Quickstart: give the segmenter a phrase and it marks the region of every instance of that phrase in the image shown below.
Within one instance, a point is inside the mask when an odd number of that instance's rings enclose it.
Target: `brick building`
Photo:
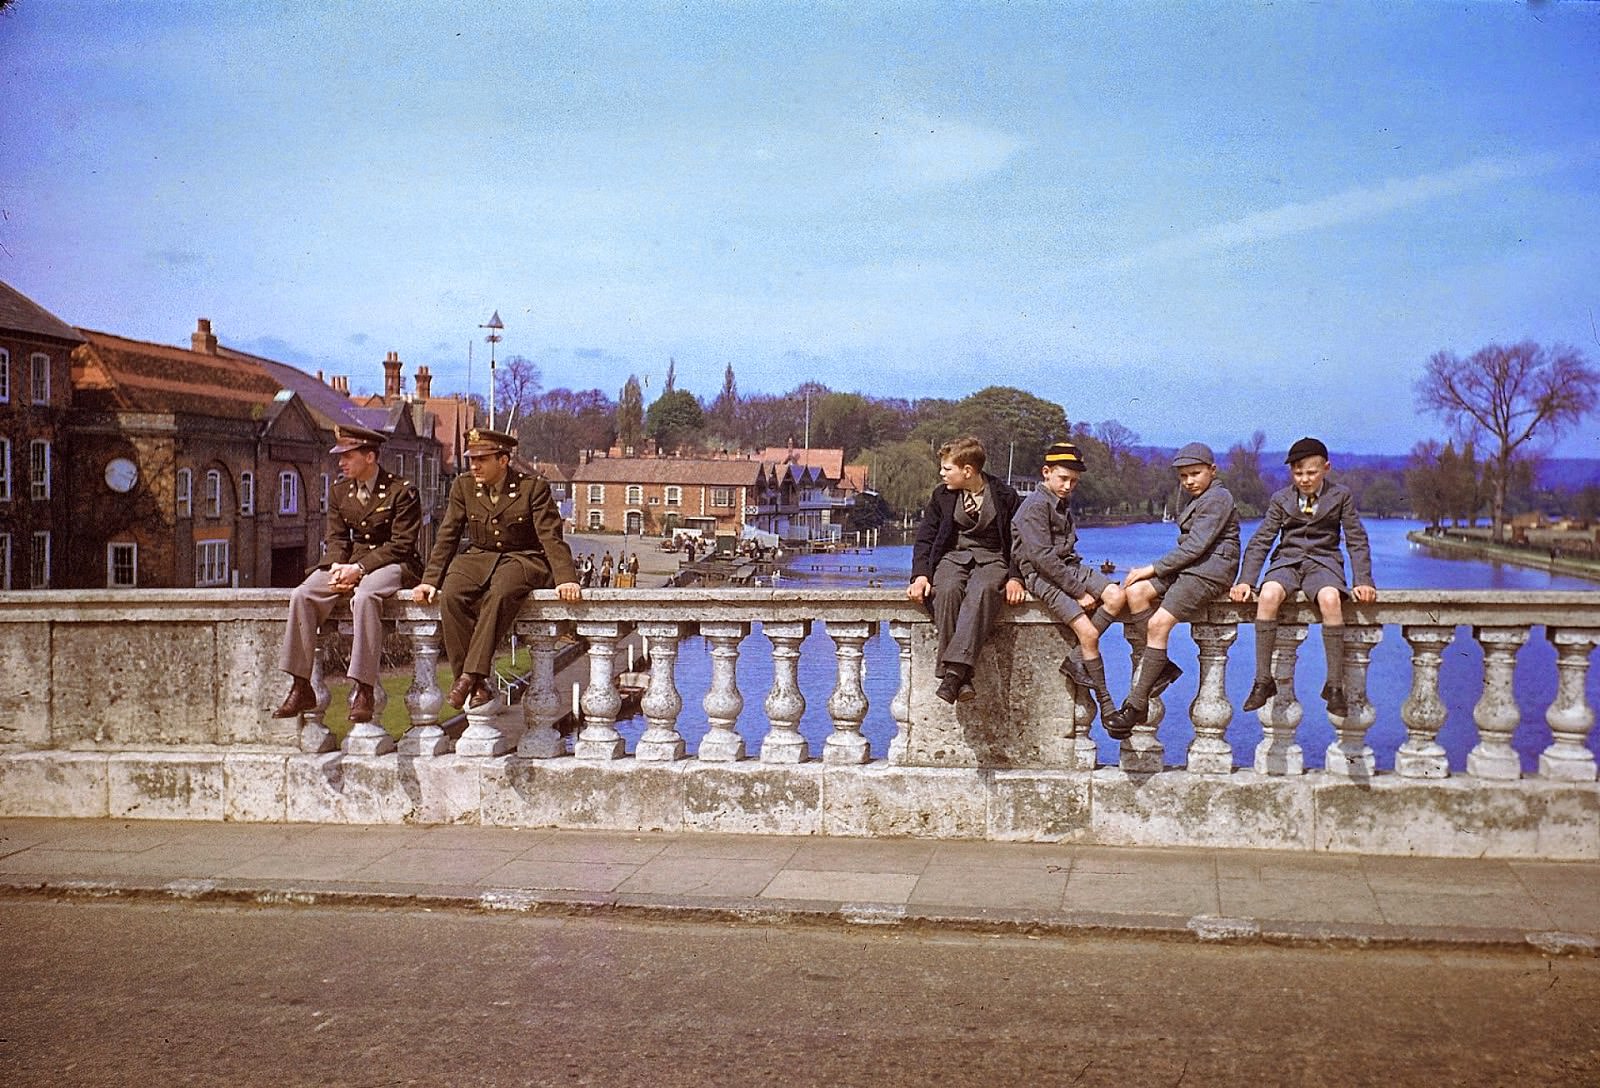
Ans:
[[[725,459],[600,457],[582,463],[571,473],[573,520],[578,531],[606,531],[645,535],[666,535],[677,529],[698,529],[708,535],[739,532],[754,512],[755,494],[763,469],[758,461]]]
[[[62,428],[71,406],[70,355],[83,338],[70,326],[6,284],[0,283],[0,590],[50,588],[58,584],[59,557],[65,532],[70,524],[67,489],[61,485]]]

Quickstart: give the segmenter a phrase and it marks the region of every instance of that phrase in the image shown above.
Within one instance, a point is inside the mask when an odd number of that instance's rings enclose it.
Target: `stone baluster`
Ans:
[[[1514,780],[1521,777],[1520,757],[1510,744],[1511,737],[1520,721],[1520,712],[1513,694],[1513,678],[1516,654],[1529,637],[1528,628],[1506,627],[1474,627],[1473,635],[1483,650],[1483,691],[1473,710],[1473,718],[1479,732],[1479,743],[1468,753],[1467,772],[1476,777],[1494,780]]]
[[[372,756],[386,754],[396,750],[396,743],[380,723],[387,704],[387,693],[380,683],[374,686],[373,718],[370,722],[352,723],[341,745],[341,749],[347,754]],[[339,634],[348,638],[354,636],[354,622],[347,616],[338,625]],[[349,693],[349,700],[353,700],[355,692],[353,681]]]
[[[1192,774],[1227,775],[1233,773],[1233,752],[1224,735],[1233,715],[1233,708],[1226,692],[1226,666],[1230,648],[1238,636],[1237,624],[1191,624],[1191,634],[1198,648],[1199,664],[1198,692],[1189,709],[1195,735],[1187,754],[1187,768]]]
[[[1377,625],[1346,626],[1343,632],[1342,648],[1344,663],[1347,712],[1343,717],[1329,715],[1337,737],[1325,752],[1325,769],[1328,774],[1368,782],[1376,773],[1375,753],[1365,742],[1366,733],[1376,720],[1376,712],[1367,695],[1367,680],[1372,650],[1382,639],[1382,628]]]
[[[1157,730],[1165,715],[1165,702],[1160,696],[1152,695],[1149,699],[1144,723],[1135,727],[1131,736],[1120,743],[1119,766],[1122,771],[1133,774],[1151,774],[1160,772],[1164,765],[1164,747],[1157,738]],[[1137,674],[1143,657],[1142,643],[1131,650],[1131,676]]]
[[[413,680],[404,698],[410,725],[397,746],[402,755],[428,757],[442,755],[450,750],[451,743],[438,721],[444,702],[443,693],[437,683],[437,670],[441,641],[441,625],[437,617],[424,620],[399,620],[397,628],[410,639],[413,662]]]
[[[889,708],[891,717],[896,724],[896,732],[889,742],[887,753],[888,762],[892,764],[904,762],[910,723],[912,646],[912,624],[906,621],[891,620],[888,625],[890,636],[898,646],[899,682]]]
[[[732,762],[743,760],[746,754],[743,740],[735,728],[745,702],[737,686],[736,670],[740,644],[750,631],[750,623],[741,621],[701,622],[700,632],[710,645],[711,665],[711,678],[703,706],[710,727],[698,748],[698,759],[707,762]]]
[[[1304,773],[1303,750],[1294,737],[1303,716],[1303,709],[1294,690],[1296,664],[1301,643],[1307,638],[1307,624],[1279,623],[1272,656],[1274,677],[1277,681],[1278,693],[1257,712],[1265,733],[1254,754],[1254,768],[1257,774],[1295,776]]]
[[[324,676],[326,652],[323,640],[319,637],[315,642],[313,652],[313,663],[309,681],[316,698],[315,706],[301,716],[300,746],[303,752],[318,754],[331,752],[339,748],[338,742],[325,724],[325,713],[331,701],[331,694],[326,685]]]
[[[806,761],[810,755],[807,742],[799,731],[799,724],[805,713],[806,701],[798,683],[798,667],[801,645],[811,632],[811,621],[768,621],[763,623],[763,632],[772,643],[773,684],[763,706],[769,722],[769,729],[760,749],[760,760],[764,763],[798,763]]]
[[[837,680],[827,706],[835,728],[824,743],[823,762],[831,764],[864,764],[870,759],[870,747],[860,728],[869,706],[861,679],[861,661],[864,643],[872,634],[873,623],[869,621],[828,621],[827,630],[835,645]]]
[[[1444,650],[1454,638],[1454,627],[1425,625],[1410,625],[1402,627],[1402,633],[1412,650],[1412,687],[1399,712],[1407,730],[1407,737],[1396,752],[1395,769],[1399,777],[1427,779],[1446,778],[1449,774],[1447,754],[1435,737],[1448,716],[1439,689],[1439,678]]]
[[[617,760],[625,755],[625,742],[614,726],[623,701],[615,680],[615,662],[618,641],[626,633],[624,624],[614,621],[579,621],[576,632],[589,642],[590,681],[582,694],[580,705],[584,725],[573,747],[576,758],[596,760]]]
[[[649,641],[649,683],[641,701],[641,709],[649,725],[636,745],[635,755],[638,760],[670,762],[685,759],[685,742],[676,725],[684,703],[674,681],[680,640],[694,628],[692,624],[670,621],[641,622],[636,629]]]
[[[522,709],[525,729],[517,745],[517,754],[523,758],[546,759],[565,755],[565,740],[555,726],[566,708],[556,685],[555,664],[561,645],[559,638],[562,626],[559,621],[539,620],[535,621],[518,621],[517,628],[519,635],[527,640],[530,664],[529,682],[522,699]]]
[[[1555,739],[1540,755],[1539,771],[1544,778],[1567,781],[1595,781],[1597,777],[1596,757],[1584,741],[1596,722],[1594,711],[1586,704],[1585,691],[1590,654],[1600,642],[1600,629],[1546,628],[1546,636],[1557,651],[1558,684],[1555,699],[1545,713]]]

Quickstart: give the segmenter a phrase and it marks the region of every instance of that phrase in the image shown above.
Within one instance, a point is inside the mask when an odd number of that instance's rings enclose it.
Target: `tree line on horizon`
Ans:
[[[1072,422],[1063,406],[1010,386],[990,386],[961,399],[877,397],[805,381],[784,394],[740,394],[731,362],[718,393],[708,401],[678,387],[672,360],[660,393],[648,406],[638,377],[631,376],[614,399],[602,390],[544,389],[538,366],[522,355],[505,359],[496,379],[497,410],[513,413],[524,454],[570,466],[590,451],[644,449],[650,441],[663,453],[727,454],[793,445],[843,449],[847,463],[867,463],[874,496],[853,515],[865,527],[917,513],[937,482],[937,448],[956,435],[973,434],[986,445],[989,472],[1014,481],[1033,479],[1047,447],[1058,439],[1077,442],[1088,465],[1075,497],[1075,509],[1086,518],[1139,519],[1177,512],[1181,498],[1167,462],[1171,451],[1141,445],[1139,435],[1115,419]],[[1364,513],[1383,518],[1408,513],[1437,525],[1447,519],[1470,524],[1487,515],[1498,530],[1509,515],[1531,509],[1589,519],[1600,518],[1600,487],[1592,483],[1571,492],[1538,487],[1534,448],[1593,413],[1600,390],[1600,373],[1576,350],[1525,343],[1487,346],[1465,359],[1443,351],[1431,357],[1414,387],[1418,409],[1441,417],[1451,437],[1417,443],[1405,468],[1333,467]],[[1260,516],[1275,490],[1288,484],[1287,467],[1263,463],[1268,437],[1258,429],[1219,456],[1220,476],[1246,517]]]

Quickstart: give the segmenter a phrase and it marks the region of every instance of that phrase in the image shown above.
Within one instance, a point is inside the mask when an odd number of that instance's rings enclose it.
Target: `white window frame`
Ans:
[[[30,558],[30,584],[33,589],[50,589],[51,561],[51,535],[49,531],[35,531],[32,535],[33,548]]]
[[[587,502],[591,504],[604,504],[604,486],[600,484],[589,484],[587,487]]]
[[[207,471],[204,482],[204,498],[205,508],[204,513],[207,518],[221,518],[222,479],[220,470],[212,469]]]
[[[12,587],[12,536],[8,533],[0,533],[0,591],[10,591]]]
[[[11,442],[9,438],[0,437],[0,502],[9,502],[13,497],[12,484],[12,471]]]
[[[253,472],[241,471],[240,476],[239,491],[240,497],[239,510],[240,516],[253,516],[255,512],[255,477]]]
[[[710,490],[709,507],[734,507],[734,489],[730,487],[712,487]]]
[[[183,518],[191,518],[193,509],[192,500],[192,480],[193,476],[191,468],[181,468],[177,470],[175,482],[175,516]]]
[[[665,501],[667,506],[682,506],[682,490],[681,486],[675,485],[670,485],[665,488]]]
[[[9,351],[0,347],[0,403],[6,403],[10,401],[11,372]]]
[[[299,514],[299,478],[297,473],[291,470],[287,470],[280,473],[279,478],[279,490],[278,513],[284,516],[293,516]]]
[[[591,508],[588,513],[588,530],[595,531],[603,530],[603,514],[601,510]]]
[[[627,485],[625,496],[625,504],[632,506],[643,505],[643,489],[642,485],[635,484],[633,485]]]
[[[114,542],[107,545],[106,568],[107,588],[136,588],[138,584],[138,543],[122,542]],[[118,552],[126,552],[127,580],[118,580]]]
[[[48,404],[50,399],[50,370],[51,360],[49,355],[39,352],[30,354],[31,386],[32,400],[33,404]]]
[[[30,497],[36,501],[45,501],[51,498],[51,477],[52,459],[49,439],[35,439],[30,442]]]
[[[213,587],[230,585],[229,557],[230,540],[224,539],[197,541],[195,554],[196,558],[195,583],[196,587]]]

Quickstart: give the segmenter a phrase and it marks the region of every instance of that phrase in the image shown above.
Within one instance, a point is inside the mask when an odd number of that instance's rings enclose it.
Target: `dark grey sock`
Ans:
[[[1168,661],[1168,657],[1165,648],[1146,647],[1144,651],[1131,683],[1127,704],[1137,708],[1144,708],[1148,706],[1150,689]]]
[[[1277,619],[1267,620],[1257,619],[1255,623],[1255,680],[1262,680],[1272,677],[1272,656],[1275,643],[1278,624]]]
[[[1109,690],[1105,670],[1104,657],[1091,660],[1085,658],[1083,665],[1090,678],[1092,690],[1099,696],[1109,697]]]
[[[1343,625],[1335,626],[1323,625],[1322,632],[1326,661],[1327,682],[1332,687],[1341,689],[1344,685],[1344,676]]]
[[[1101,607],[1094,612],[1091,618],[1091,623],[1099,633],[1104,634],[1115,621],[1116,617],[1107,612],[1105,608]]]

